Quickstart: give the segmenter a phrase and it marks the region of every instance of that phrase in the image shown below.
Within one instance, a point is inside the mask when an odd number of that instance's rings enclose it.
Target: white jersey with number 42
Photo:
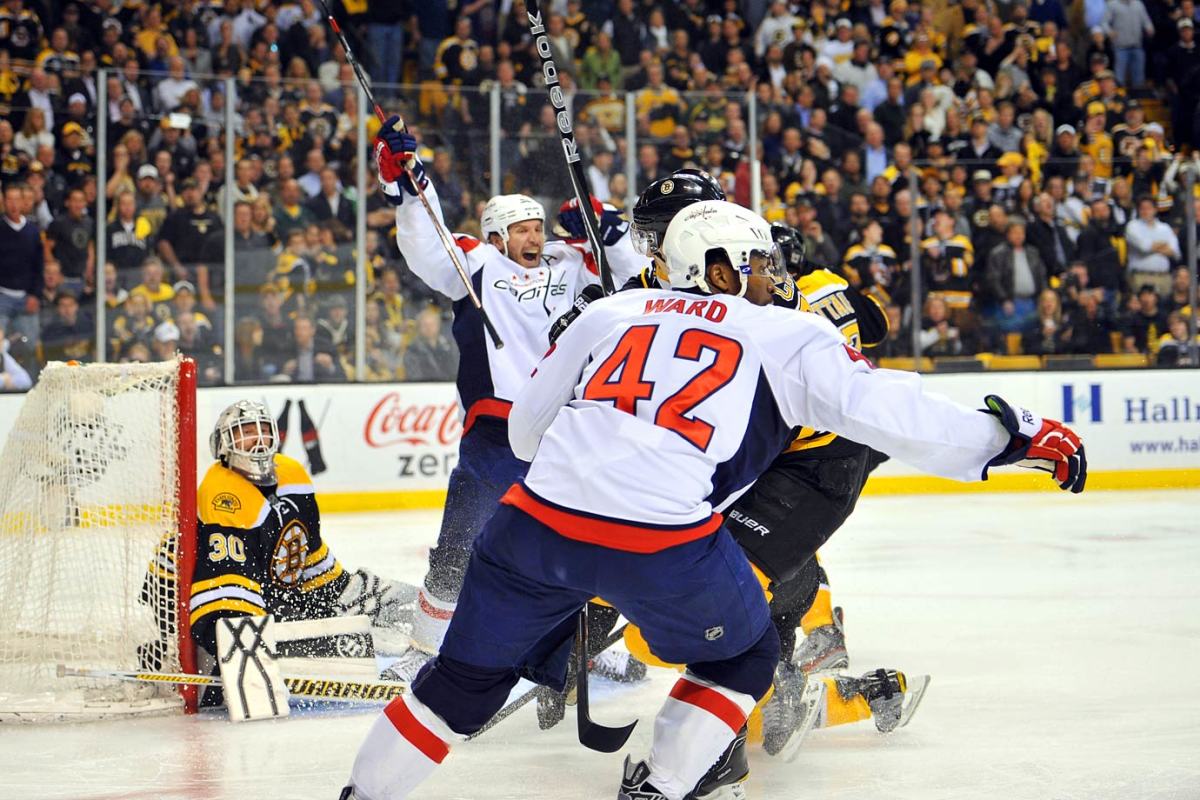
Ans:
[[[817,315],[752,304],[741,298],[649,290],[623,292],[591,304],[561,337],[515,400],[508,433],[515,455],[533,461],[517,504],[561,531],[583,520],[596,530],[579,538],[623,549],[660,549],[638,538],[655,537],[666,547],[720,522],[713,514],[754,480],[786,446],[791,429],[799,425],[833,431],[928,472],[963,481],[979,480],[985,464],[1003,450],[1011,438],[995,418],[925,391],[917,374],[876,368],[848,345],[833,325]]]

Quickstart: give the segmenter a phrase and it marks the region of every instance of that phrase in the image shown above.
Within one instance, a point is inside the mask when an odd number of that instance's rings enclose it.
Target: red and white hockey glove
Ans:
[[[986,412],[995,416],[1012,436],[1009,446],[985,466],[982,477],[986,481],[988,469],[995,466],[1012,465],[1049,472],[1061,488],[1076,493],[1082,492],[1086,482],[1087,463],[1083,444],[1076,433],[1058,421],[1043,419],[1027,409],[1012,406],[996,395],[985,396]]]
[[[399,116],[393,115],[384,123],[376,137],[374,144],[375,156],[380,180],[383,185],[385,197],[396,206],[403,203],[403,193],[396,188],[414,197],[417,193],[406,169],[411,169],[412,175],[424,189],[427,184],[426,170],[416,154],[418,144],[417,139],[408,132]]]

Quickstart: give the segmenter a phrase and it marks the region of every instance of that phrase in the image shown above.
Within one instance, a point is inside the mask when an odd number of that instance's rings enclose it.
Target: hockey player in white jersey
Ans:
[[[524,480],[513,485],[477,539],[457,609],[437,659],[421,669],[411,694],[388,705],[360,748],[344,798],[387,800],[405,797],[447,757],[451,745],[478,729],[498,710],[521,675],[562,688],[575,615],[589,598],[602,595],[638,626],[656,654],[687,667],[655,720],[653,745],[646,761],[626,764],[618,797],[630,800],[734,797],[734,772],[693,794],[701,778],[736,735],[773,680],[779,644],[760,585],[714,509],[755,479],[778,453],[798,424],[838,431],[936,475],[966,481],[985,479],[989,468],[1010,463],[1050,471],[1062,488],[1081,492],[1087,471],[1082,445],[1071,430],[989,395],[979,411],[924,392],[919,375],[878,369],[847,345],[827,319],[747,302],[771,291],[783,268],[766,222],[738,206],[716,200],[690,206],[670,224],[664,244],[671,289],[622,293],[593,303],[557,341],[513,403],[508,432],[515,455],[533,460]]]
[[[443,522],[418,599],[413,628],[414,648],[402,655],[386,676],[407,681],[439,646],[453,613],[473,540],[509,485],[522,476],[527,465],[512,454],[507,438],[507,420],[512,401],[544,353],[550,324],[568,309],[583,287],[599,283],[594,260],[584,244],[545,240],[543,206],[525,195],[497,195],[488,202],[481,217],[482,239],[460,234],[452,236],[456,253],[504,345],[500,350],[485,334],[482,319],[448,253],[442,237],[419,200],[403,165],[409,164],[442,225],[437,193],[415,153],[417,142],[392,117],[383,125],[374,147],[384,194],[396,207],[397,243],[411,271],[430,287],[453,300],[454,320],[452,330],[461,355],[456,387],[464,416],[459,460],[450,477]],[[600,233],[618,282],[643,266],[625,234],[629,227],[614,210],[601,215]]]

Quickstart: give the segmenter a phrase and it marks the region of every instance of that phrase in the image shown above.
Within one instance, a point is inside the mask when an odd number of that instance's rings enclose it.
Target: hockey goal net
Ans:
[[[49,365],[25,399],[0,455],[0,721],[75,719],[159,713],[194,708],[194,692],[179,692],[173,686],[59,677],[56,668],[195,672],[186,609],[195,550],[195,367],[188,359],[153,364]]]

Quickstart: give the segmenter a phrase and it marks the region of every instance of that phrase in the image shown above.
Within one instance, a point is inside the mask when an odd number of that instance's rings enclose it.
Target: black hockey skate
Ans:
[[[902,671],[879,669],[864,674],[861,678],[843,677],[834,678],[837,691],[846,699],[860,693],[868,702],[877,730],[883,733],[888,733],[908,724],[915,712],[929,685],[930,677],[926,675],[907,677]]]
[[[683,800],[744,800],[745,792],[743,784],[749,773],[745,747],[747,730],[744,725],[735,738],[689,794]],[[667,800],[666,796],[649,782],[649,768],[644,761],[634,763],[626,756],[623,777],[617,800]]]

